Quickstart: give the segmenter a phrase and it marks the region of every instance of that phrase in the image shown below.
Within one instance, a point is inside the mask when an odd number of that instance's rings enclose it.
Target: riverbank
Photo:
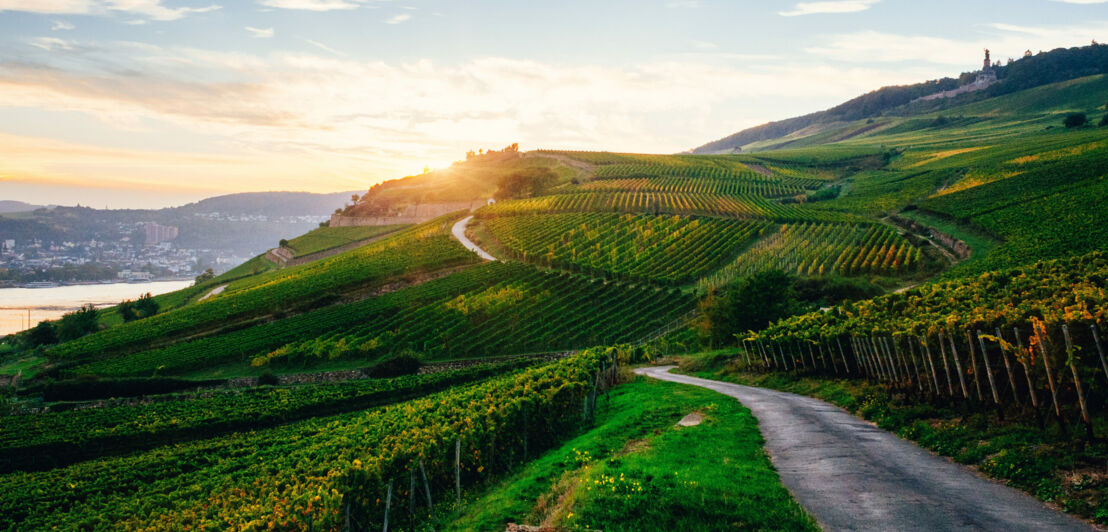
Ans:
[[[99,308],[117,304],[125,299],[135,299],[144,294],[149,293],[156,295],[181,289],[192,285],[193,280],[173,280],[141,283],[77,284],[38,288],[15,287],[7,288],[0,288],[0,337],[32,327],[41,321],[54,320],[86,304],[91,304]]]

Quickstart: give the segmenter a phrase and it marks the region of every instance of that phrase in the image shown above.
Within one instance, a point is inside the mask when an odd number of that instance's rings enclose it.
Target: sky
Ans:
[[[104,208],[159,208],[226,193],[271,190],[326,192],[361,190],[381,181],[449,165],[470,149],[499,148],[518,141],[522,149],[572,149],[670,153],[683,151],[754,125],[820,110],[882,86],[922,81],[978,69],[986,46],[1000,61],[1034,51],[1108,41],[1108,0],[874,0],[792,1],[684,0],[517,2],[503,1],[297,0],[0,0],[0,199]]]

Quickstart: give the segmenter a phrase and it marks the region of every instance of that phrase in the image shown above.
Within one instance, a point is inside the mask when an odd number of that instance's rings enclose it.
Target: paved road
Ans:
[[[756,416],[770,456],[784,484],[825,530],[859,530],[932,531],[955,530],[1018,531],[1093,531],[1091,526],[1052,509],[1027,494],[977,476],[972,470],[934,455],[823,401],[799,395],[668,373],[672,366],[636,369],[637,373],[660,379],[705,387],[738,399]]]
[[[465,236],[465,227],[474,216],[470,215],[458,221],[452,228],[452,234],[462,245],[468,249],[477,253],[482,258],[486,260],[493,261],[497,259],[479,247]]]

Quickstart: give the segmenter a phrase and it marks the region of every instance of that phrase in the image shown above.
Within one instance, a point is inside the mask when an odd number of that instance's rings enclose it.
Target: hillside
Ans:
[[[379,529],[387,520],[400,529],[503,528],[510,519],[592,530],[660,519],[673,527],[813,529],[815,521],[785,491],[748,412],[707,393],[635,379],[625,367],[710,348],[711,354],[683,363],[686,372],[706,371],[776,387],[809,386],[966,462],[1045,498],[1065,496],[1066,510],[1095,520],[1106,507],[1100,478],[1038,485],[1015,470],[1026,467],[1041,478],[1102,466],[1105,450],[1093,437],[1079,447],[1067,438],[1080,410],[1090,431],[1103,431],[1106,384],[1092,355],[1104,317],[1108,242],[1108,127],[1097,126],[1108,102],[1108,78],[1092,60],[1104,46],[1032,56],[1005,66],[996,86],[924,108],[906,104],[957,79],[882,90],[824,112],[747,131],[719,146],[742,142],[743,153],[673,155],[516,149],[474,154],[449,168],[381,183],[344,208],[347,197],[275,194],[223,196],[176,209],[176,216],[333,212],[352,217],[393,217],[421,205],[447,205],[451,212],[412,226],[318,227],[284,243],[297,256],[342,251],[279,269],[262,257],[184,290],[155,298],[157,309],[124,322],[120,309],[77,315],[0,342],[0,374],[21,375],[16,407],[0,437],[0,487],[0,504],[0,527],[119,529]],[[29,220],[68,232],[107,213],[57,208],[53,217]],[[1062,399],[1057,434],[1043,429],[1048,390]],[[944,358],[929,376],[917,370],[925,352]],[[458,241],[461,233],[498,259],[485,261]],[[1034,412],[999,391],[1036,397]],[[1093,123],[1067,128],[1062,120],[1080,111]],[[700,472],[696,478],[658,469],[660,463]],[[125,211],[111,219],[133,221],[150,213]],[[990,419],[1017,420],[997,430]],[[1038,359],[1053,366],[1027,370]]]
[[[994,68],[999,82],[978,92],[969,92],[953,98],[917,101],[921,97],[971,84],[975,78],[975,72],[962,73],[958,78],[944,78],[911,85],[884,87],[826,110],[749,128],[693,149],[693,154],[733,153],[786,147],[794,139],[823,134],[825,142],[843,139],[882,127],[869,121],[885,117],[905,117],[940,112],[972,102],[1083,77],[1108,73],[1108,46],[1095,44],[1087,47],[1054,50],[1020,58]],[[866,127],[850,126],[846,123],[866,120]],[[827,135],[828,130],[838,131],[838,136]],[[1027,107],[1014,107],[1025,112],[1033,110]],[[1054,102],[1065,101],[1060,97],[1049,100]]]
[[[42,207],[38,205],[34,205],[19,201],[7,200],[0,200],[0,214],[7,213],[29,212]]]

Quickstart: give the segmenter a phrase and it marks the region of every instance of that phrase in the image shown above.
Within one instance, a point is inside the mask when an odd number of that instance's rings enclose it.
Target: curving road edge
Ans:
[[[475,216],[469,215],[455,223],[452,229],[452,235],[457,240],[466,248],[477,253],[483,259],[491,261],[496,261],[497,259],[470,240],[465,234],[465,229],[469,222]]]
[[[827,402],[794,394],[669,373],[674,366],[638,368],[634,372],[658,379],[704,387],[738,399],[757,419],[768,451],[784,485],[825,530],[889,530],[906,531],[969,530],[998,531],[1094,531],[1094,527],[1051,508],[1027,494],[978,476],[970,469],[934,455]]]

